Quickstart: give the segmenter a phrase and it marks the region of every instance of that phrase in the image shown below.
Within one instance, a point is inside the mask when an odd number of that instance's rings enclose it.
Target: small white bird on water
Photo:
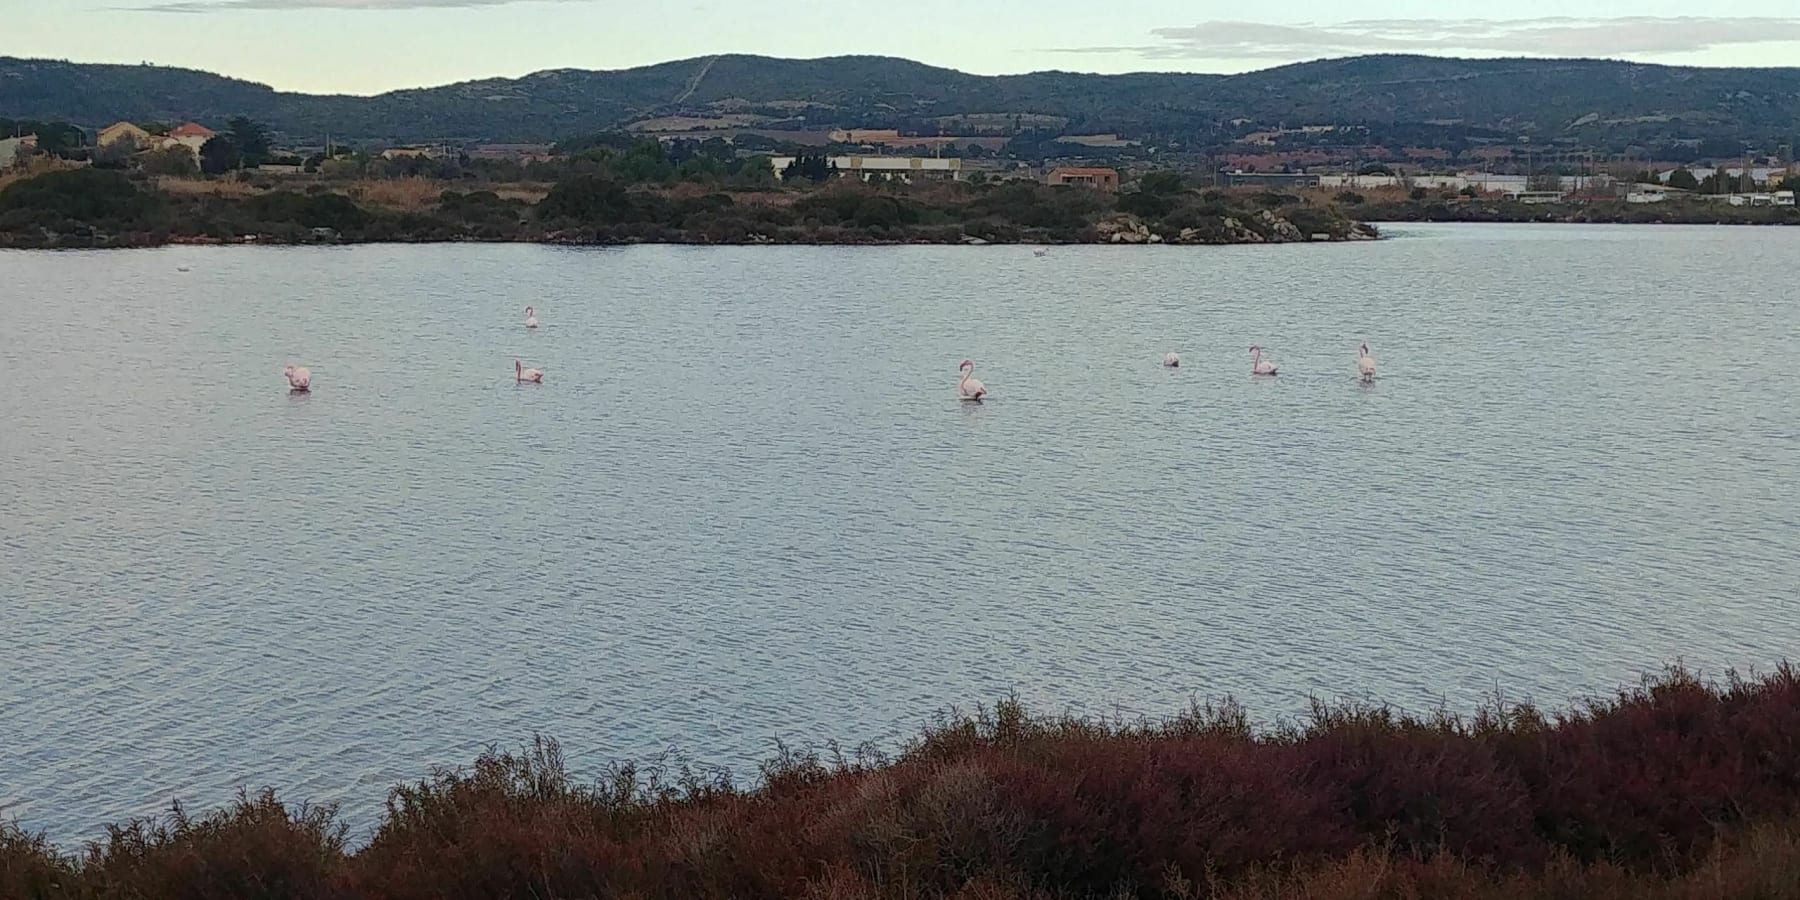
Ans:
[[[289,365],[284,368],[284,375],[288,381],[292,392],[310,392],[310,370],[305,367]]]
[[[1176,353],[1171,351],[1165,354],[1162,361],[1163,366],[1170,368],[1178,368],[1181,364],[1181,357]]]
[[[982,400],[988,392],[985,386],[980,380],[973,378],[975,366],[971,360],[966,359],[959,364],[959,371],[963,372],[958,388],[961,400],[978,402]]]
[[[534,313],[534,307],[528,306],[525,311],[526,313],[525,327],[529,329],[534,329],[538,327],[538,321]]]
[[[1274,376],[1278,374],[1278,366],[1271,360],[1262,357],[1262,348],[1258,345],[1253,345],[1249,348],[1252,355],[1252,376]]]

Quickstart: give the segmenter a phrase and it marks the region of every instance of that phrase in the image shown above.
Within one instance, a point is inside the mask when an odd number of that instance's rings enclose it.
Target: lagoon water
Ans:
[[[0,812],[67,842],[179,799],[211,809],[245,785],[342,805],[360,832],[374,820],[388,785],[542,733],[560,738],[578,773],[674,748],[746,775],[782,741],[898,744],[937,711],[1016,694],[1044,711],[1163,716],[1200,697],[1234,694],[1264,720],[1300,712],[1310,694],[1467,709],[1495,689],[1557,705],[1680,659],[1709,670],[1768,668],[1800,647],[1800,311],[1792,274],[1800,229],[1400,226],[1381,244],[1243,248],[1056,248],[1043,260],[1015,247],[562,249],[530,246],[402,246],[0,254]],[[972,356],[994,399],[978,406],[955,400],[956,362]],[[1366,338],[1382,363],[1378,384],[1354,381],[1354,346]],[[289,397],[279,369],[290,360],[313,368],[312,395]],[[1270,347],[1283,374],[1253,381],[1247,346]],[[542,387],[513,383],[513,359],[548,371]],[[545,325],[522,328],[527,303]]]

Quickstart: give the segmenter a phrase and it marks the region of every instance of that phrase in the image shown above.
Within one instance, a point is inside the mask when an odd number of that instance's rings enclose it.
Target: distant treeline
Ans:
[[[16,181],[0,190],[0,245],[19,247],[147,246],[173,242],[446,241],[659,242],[692,243],[1052,242],[1223,243],[1340,240],[1372,235],[1328,204],[1316,207],[1290,195],[1233,196],[1188,188],[1171,172],[1141,192],[1118,197],[1082,188],[1050,187],[1031,182],[911,185],[836,179],[773,188],[765,180],[744,188],[724,162],[699,156],[680,161],[636,148],[577,158],[578,171],[557,182],[535,204],[475,183],[447,182],[429,201],[396,208],[357,198],[325,182],[288,190],[275,180],[267,190],[233,181],[181,182],[192,190],[170,191],[145,174],[93,168],[59,170]],[[391,183],[430,189],[431,181],[410,179]]]
[[[206,816],[185,813],[113,827],[85,849],[69,856],[16,826],[0,824],[0,897],[39,900],[443,900],[509,898],[641,898],[645,900],[1066,900],[1144,898],[1235,900],[1401,898],[1464,900],[1792,900],[1800,895],[1800,674],[1785,666],[1763,678],[1712,684],[1679,670],[1561,713],[1496,702],[1470,717],[1404,715],[1384,706],[1316,704],[1306,720],[1259,730],[1230,702],[1157,723],[1034,718],[1012,701],[973,717],[948,717],[895,757],[783,752],[748,789],[720,772],[616,764],[592,785],[573,780],[555,743],[541,740],[521,753],[489,752],[467,768],[393,788],[373,835],[355,840],[332,807],[286,805],[267,792]]]

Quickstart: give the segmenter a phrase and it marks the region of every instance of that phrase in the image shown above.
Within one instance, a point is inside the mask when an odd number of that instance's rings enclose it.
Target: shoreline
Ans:
[[[1748,226],[1780,227],[1800,225],[1800,208],[1790,206],[1726,207],[1708,203],[1676,202],[1653,204],[1629,204],[1618,200],[1583,204],[1530,204],[1482,202],[1449,202],[1439,201],[1372,202],[1345,208],[1360,221],[1387,224],[1542,224]]]
[[[1800,738],[1800,672],[1785,662],[1761,677],[1707,680],[1676,666],[1614,693],[1551,710],[1493,700],[1464,715],[1406,713],[1373,701],[1317,702],[1305,718],[1259,726],[1229,697],[1158,721],[1035,716],[1012,698],[968,716],[944,715],[895,754],[780,748],[751,786],[667,755],[654,764],[612,763],[591,783],[571,775],[559,745],[541,737],[517,751],[488,750],[470,765],[393,786],[379,824],[356,841],[335,807],[284,802],[268,789],[206,814],[172,813],[117,825],[82,854],[66,852],[19,825],[0,819],[0,896],[89,897],[103,887],[145,900],[242,895],[244,887],[279,878],[300,900],[464,896],[685,896],[951,898],[985,883],[981,896],[1007,900],[1191,895],[1170,883],[1209,884],[1214,897],[1262,898],[1271,880],[1309,897],[1357,865],[1384,870],[1395,895],[1413,896],[1452,872],[1490,897],[1593,896],[1582,885],[1631,883],[1637,890],[1603,896],[1670,897],[1690,879],[1717,879],[1723,859],[1800,878],[1800,782],[1792,779],[1791,748]]]
[[[575,175],[533,193],[522,186],[467,184],[414,179],[313,185],[304,192],[225,179],[150,179],[117,170],[83,168],[49,171],[0,188],[0,246],[19,248],[145,247],[172,244],[246,243],[280,245],[359,243],[508,242],[609,246],[649,243],[693,245],[1070,245],[1074,244],[1209,245],[1337,242],[1375,240],[1379,233],[1331,204],[1267,192],[1237,195],[1170,184],[1163,192],[1115,194],[1083,187],[1050,186],[1028,181],[906,185],[835,181],[804,187],[738,188],[715,184],[629,184],[598,175]]]

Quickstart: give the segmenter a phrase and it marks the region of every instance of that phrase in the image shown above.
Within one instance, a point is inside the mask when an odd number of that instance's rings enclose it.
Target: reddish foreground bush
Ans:
[[[391,792],[386,815],[368,846],[348,854],[333,809],[288,809],[265,793],[197,821],[177,808],[169,820],[117,827],[79,858],[65,857],[14,827],[0,825],[0,898],[294,898],[300,900],[483,898],[949,898],[995,900],[1096,897],[1259,898],[1800,898],[1800,678],[1787,666],[1760,680],[1707,684],[1680,670],[1548,719],[1531,707],[1494,705],[1470,719],[1408,717],[1383,708],[1318,706],[1309,722],[1258,735],[1237,707],[1204,708],[1167,723],[1031,719],[1016,703],[939,724],[895,759],[832,759],[784,751],[753,790],[737,790],[722,776],[618,766],[596,785],[573,782],[554,742],[540,741],[520,754],[488,752],[468,770],[446,771]]]

